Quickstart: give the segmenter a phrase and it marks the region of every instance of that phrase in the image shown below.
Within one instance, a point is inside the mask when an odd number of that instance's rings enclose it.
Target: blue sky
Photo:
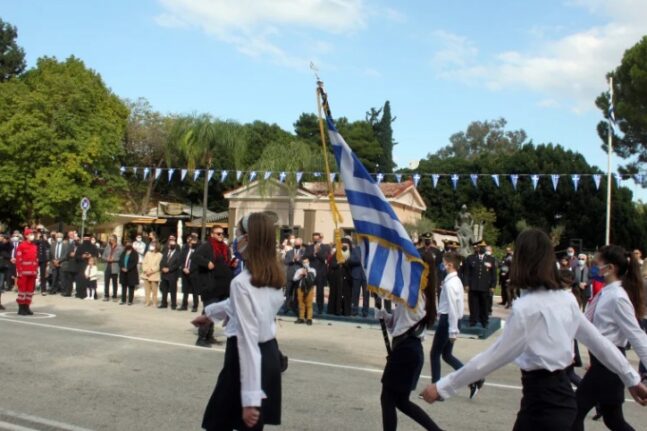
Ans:
[[[606,88],[605,73],[619,64],[623,52],[647,33],[647,8],[644,0],[499,0],[492,2],[477,0],[415,0],[399,2],[360,0],[127,0],[96,1],[66,0],[0,0],[0,17],[18,26],[20,44],[26,49],[29,67],[42,55],[64,58],[74,54],[99,73],[118,96],[130,98],[145,97],[160,111],[176,113],[209,112],[221,118],[245,122],[257,119],[277,123],[288,130],[301,112],[315,112],[314,79],[308,65],[314,60],[326,85],[334,115],[360,120],[368,109],[389,99],[397,119],[394,125],[396,160],[401,167],[446,145],[451,134],[464,129],[471,121],[505,117],[510,129],[523,128],[536,143],[553,142],[583,153],[590,162],[604,168],[607,161],[594,128],[601,117],[593,99]]]

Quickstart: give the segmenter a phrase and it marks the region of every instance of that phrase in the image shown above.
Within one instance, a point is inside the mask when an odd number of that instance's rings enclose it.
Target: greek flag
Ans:
[[[362,256],[363,266],[366,272],[369,289],[383,296],[415,308],[421,298],[420,291],[425,285],[428,273],[428,269],[391,206],[376,183],[336,129],[332,120],[328,115],[326,118],[329,136],[350,207]]]

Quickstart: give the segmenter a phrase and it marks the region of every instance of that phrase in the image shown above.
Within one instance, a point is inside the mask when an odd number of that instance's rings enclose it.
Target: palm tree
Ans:
[[[244,153],[245,142],[242,138],[241,128],[239,124],[232,121],[223,121],[214,119],[209,115],[190,116],[178,119],[171,134],[170,145],[167,153],[169,158],[174,154],[180,155],[185,161],[190,172],[196,169],[203,169],[203,203],[201,235],[203,241],[206,236],[206,219],[208,202],[209,170],[216,165],[229,167],[238,165]]]

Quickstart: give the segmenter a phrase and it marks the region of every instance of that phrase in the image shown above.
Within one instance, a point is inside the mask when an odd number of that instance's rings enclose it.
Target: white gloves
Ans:
[[[379,320],[389,320],[387,319],[391,316],[390,315],[384,308],[380,309],[375,308],[375,317]]]

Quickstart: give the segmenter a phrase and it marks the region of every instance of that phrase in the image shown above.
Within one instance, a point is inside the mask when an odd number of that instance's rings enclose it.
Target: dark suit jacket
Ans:
[[[356,246],[351,249],[351,254],[349,259],[349,263],[351,271],[351,275],[353,280],[366,281],[366,276],[361,260],[361,251],[359,247]]]
[[[589,269],[585,266],[581,267],[578,265],[572,270],[575,276],[575,280],[576,286],[581,293],[583,298],[587,300],[591,297],[592,293],[592,285],[591,281],[589,277]],[[580,283],[585,283],[586,285],[585,289],[581,290],[579,286]]]
[[[496,287],[496,262],[492,256],[484,255],[482,261],[476,253],[468,257],[463,266],[464,270],[463,274],[464,280],[464,285],[469,287],[470,291],[484,291],[486,292]]]
[[[192,285],[203,298],[222,300],[229,296],[229,289],[231,280],[233,277],[231,270],[225,261],[222,256],[216,256],[210,243],[207,240],[199,245],[193,254],[191,261],[191,269]],[[208,267],[209,263],[213,263],[214,269],[210,270]]]
[[[302,246],[298,251],[294,249],[288,251],[284,259],[284,263],[287,267],[286,274],[286,279],[288,285],[292,283],[295,274],[298,269],[302,267],[301,260],[305,255],[305,248]],[[300,258],[295,261],[295,255],[297,252],[300,253]]]
[[[326,280],[327,268],[327,261],[329,256],[331,252],[331,247],[327,245],[322,243],[320,246],[319,251],[315,254],[315,248],[314,244],[308,245],[306,248],[305,256],[309,259],[311,267],[315,269],[317,273],[316,277],[318,281],[322,280]]]
[[[73,257],[69,255],[78,248],[76,243],[68,241],[64,242],[63,252],[63,256],[61,259],[61,269],[65,272],[79,272],[78,264],[76,258],[76,253]]]
[[[167,280],[177,280],[180,274],[180,269],[183,264],[183,261],[181,261],[181,255],[182,253],[180,249],[176,247],[169,259],[169,253],[170,249],[166,249],[164,250],[160,266],[160,268],[168,268],[169,271],[167,273],[161,272],[161,278]]]
[[[135,286],[139,285],[139,275],[137,266],[139,261],[139,255],[135,250],[131,250],[131,253],[129,254],[128,265],[125,264],[125,259],[128,251],[124,250],[119,259],[119,266],[120,270],[119,275],[119,280],[122,285],[131,286]],[[123,267],[127,269],[127,273],[122,271]]]

